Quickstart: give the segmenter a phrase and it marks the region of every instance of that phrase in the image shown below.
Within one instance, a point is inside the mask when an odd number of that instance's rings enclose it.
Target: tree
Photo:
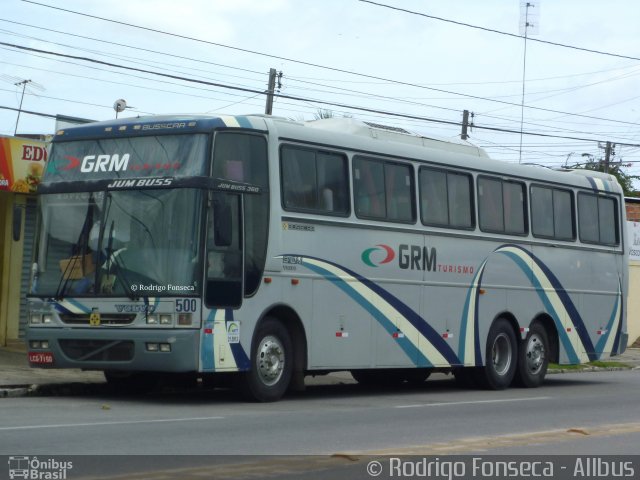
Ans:
[[[324,109],[319,108],[318,110],[317,108],[317,113],[314,114],[315,119],[318,120],[323,119],[334,118],[338,117],[332,110]],[[352,116],[348,114],[344,114],[340,117],[345,118],[352,118]]]
[[[610,162],[608,166],[608,173],[614,176],[620,184],[623,189],[625,196],[632,197],[640,197],[640,192],[636,190],[633,184],[635,180],[640,180],[640,176],[629,174],[622,169],[631,166],[630,164],[625,164],[620,161],[616,162]],[[593,155],[585,153],[581,155],[587,159],[586,163],[577,163],[571,168],[576,169],[583,169],[595,171],[604,172],[607,168],[603,159],[596,159]]]

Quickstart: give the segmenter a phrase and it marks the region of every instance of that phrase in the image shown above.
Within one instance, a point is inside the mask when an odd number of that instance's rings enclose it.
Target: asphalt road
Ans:
[[[365,389],[353,384],[314,386],[274,404],[252,404],[239,401],[227,390],[161,393],[142,396],[115,396],[100,392],[60,396],[10,398],[0,399],[0,455],[37,455],[41,457],[72,455],[162,455],[150,463],[145,457],[130,457],[125,465],[95,457],[96,464],[105,463],[103,473],[121,473],[127,469],[162,471],[173,468],[187,468],[179,475],[187,479],[190,469],[207,468],[212,457],[172,457],[178,455],[339,455],[335,457],[317,457],[317,461],[347,462],[370,455],[527,454],[640,455],[640,370],[549,375],[544,386],[537,389],[511,389],[499,392],[459,389],[451,379],[430,380],[421,388]],[[215,463],[235,463],[239,458],[216,457]],[[313,462],[292,458],[301,468]],[[254,456],[241,461],[255,461]]]

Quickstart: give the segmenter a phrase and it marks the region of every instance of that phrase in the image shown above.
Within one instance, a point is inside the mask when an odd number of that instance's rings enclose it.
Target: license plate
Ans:
[[[29,362],[33,364],[41,364],[50,365],[54,363],[54,358],[52,352],[29,352],[28,355]]]

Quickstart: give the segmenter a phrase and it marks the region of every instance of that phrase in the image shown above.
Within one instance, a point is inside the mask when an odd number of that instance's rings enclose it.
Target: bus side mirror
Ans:
[[[214,242],[216,246],[223,247],[231,246],[232,242],[232,215],[230,206],[225,202],[214,202]]]
[[[22,219],[22,206],[15,205],[13,209],[13,222],[12,226],[13,240],[15,241],[19,241],[21,237]]]

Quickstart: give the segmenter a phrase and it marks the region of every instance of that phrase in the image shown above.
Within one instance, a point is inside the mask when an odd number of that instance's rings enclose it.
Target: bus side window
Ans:
[[[281,150],[282,201],[285,209],[293,210],[297,209],[313,213],[345,215],[349,212],[347,169],[347,158],[343,155],[334,153],[317,151],[285,145]]]
[[[387,201],[387,218],[392,221],[409,222],[414,222],[413,193],[413,177],[410,165],[386,163],[385,166],[385,193]]]
[[[608,245],[618,245],[620,241],[619,237],[617,217],[617,206],[615,198],[591,194],[583,193],[579,193],[578,198],[579,232],[581,242]]]
[[[499,179],[480,177],[478,179],[478,200],[480,227],[482,231],[495,232],[504,232],[503,202],[502,183]]]
[[[383,162],[372,161],[361,159],[354,159],[354,188],[356,205],[355,206],[358,216],[376,218],[386,218],[384,166]]]

